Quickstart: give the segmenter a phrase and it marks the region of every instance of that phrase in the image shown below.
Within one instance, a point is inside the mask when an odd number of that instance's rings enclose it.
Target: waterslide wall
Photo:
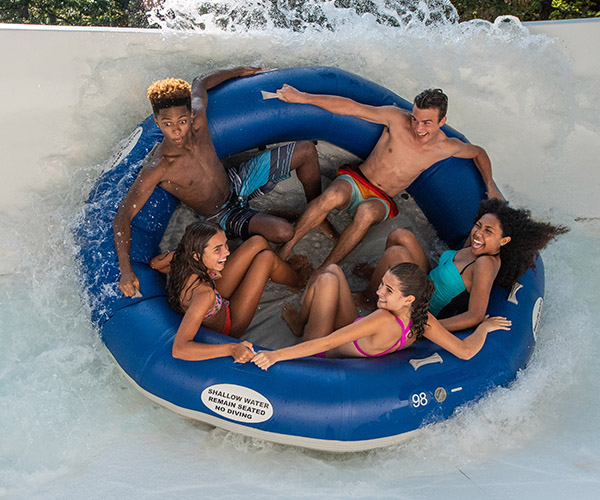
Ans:
[[[0,94],[3,98],[0,108],[0,132],[2,157],[0,192],[0,218],[25,208],[32,202],[31,195],[49,186],[57,176],[69,176],[64,167],[74,161],[82,163],[89,159],[74,157],[81,154],[72,150],[73,141],[85,137],[85,123],[71,123],[67,118],[75,107],[94,97],[89,85],[90,78],[102,79],[102,73],[97,73],[103,61],[125,58],[138,58],[164,50],[165,44],[162,32],[155,30],[120,29],[67,28],[12,25],[0,25],[0,44],[4,49],[0,55]],[[600,46],[600,19],[586,19],[572,21],[524,23],[531,34],[544,34],[559,39],[573,59],[573,71],[578,78],[600,80],[600,60],[595,49]],[[0,234],[0,274],[10,273],[19,259],[12,242],[3,240]],[[92,137],[86,137],[89,142],[89,158],[100,157],[104,145],[95,143]],[[177,50],[177,44],[186,42],[170,38],[171,50]],[[587,172],[579,172],[582,177]]]

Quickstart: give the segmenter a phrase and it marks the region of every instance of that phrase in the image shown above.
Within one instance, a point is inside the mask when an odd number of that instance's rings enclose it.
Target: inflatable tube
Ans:
[[[544,290],[544,275],[542,262],[523,276],[512,291],[494,287],[487,312],[512,319],[512,331],[490,334],[480,353],[465,362],[425,340],[397,353],[374,359],[332,359],[306,358],[276,364],[265,373],[253,364],[236,365],[230,357],[197,362],[174,359],[171,354],[172,342],[182,317],[167,307],[162,276],[148,267],[149,259],[159,252],[158,244],[178,202],[159,187],[132,222],[131,259],[145,296],[137,299],[124,298],[117,288],[119,273],[111,226],[117,208],[137,174],[145,157],[162,137],[150,116],[137,128],[94,187],[85,206],[84,217],[75,232],[80,249],[79,258],[92,316],[115,361],[135,386],[153,400],[178,413],[229,430],[275,442],[329,451],[357,451],[393,444],[424,425],[450,417],[457,407],[478,399],[493,387],[508,385],[531,358]],[[339,94],[372,105],[392,104],[410,109],[410,103],[378,85],[338,69],[313,67],[276,70],[230,81],[209,91],[208,115],[211,135],[221,158],[251,148],[289,140],[316,139],[333,143],[363,158],[368,155],[382,131],[380,126],[351,117],[334,115],[311,105],[292,105],[276,100],[262,100],[260,90],[274,91],[286,82],[309,92]],[[472,160],[449,158],[425,171],[408,190],[441,237],[453,248],[465,240],[485,188]],[[224,343],[232,340],[201,327],[195,339],[201,342]],[[467,139],[446,126],[445,133]]]

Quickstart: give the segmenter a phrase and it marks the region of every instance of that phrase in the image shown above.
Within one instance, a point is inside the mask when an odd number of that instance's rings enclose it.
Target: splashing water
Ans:
[[[242,2],[231,2],[227,0],[193,3],[183,0],[165,0],[156,8],[149,11],[148,16],[150,22],[159,26],[163,29],[182,30],[208,30],[239,31],[260,30],[271,31],[279,29],[303,32],[309,30],[317,30],[339,31],[345,26],[354,25],[369,17],[381,25],[393,27],[427,26],[458,22],[458,15],[453,5],[447,0],[423,0],[418,2],[391,0],[380,1],[364,0],[249,0]]]
[[[167,0],[149,16],[165,30],[165,48],[103,61],[82,84],[80,105],[67,111],[72,150],[41,165],[47,188],[31,197],[29,208],[0,222],[0,237],[18,247],[21,259],[15,274],[0,277],[0,321],[4,345],[0,353],[0,421],[3,431],[0,465],[0,496],[48,498],[120,498],[222,497],[349,498],[510,498],[518,482],[546,470],[578,485],[581,499],[594,484],[585,473],[600,470],[597,402],[591,396],[600,390],[597,292],[599,239],[597,185],[572,173],[596,163],[596,155],[585,145],[599,141],[600,121],[591,103],[600,101],[596,83],[573,77],[570,60],[556,40],[528,34],[516,18],[500,18],[494,23],[480,21],[458,24],[455,10],[449,2],[339,1],[216,1],[203,3]],[[489,152],[498,184],[514,205],[530,207],[537,217],[572,226],[572,231],[545,249],[546,295],[537,348],[530,364],[511,387],[497,390],[444,423],[429,427],[400,445],[366,453],[338,456],[273,445],[187,421],[155,405],[137,393],[120,374],[91,325],[74,258],[76,251],[71,233],[89,191],[115,146],[150,112],[143,93],[150,81],[171,75],[191,79],[195,74],[238,65],[263,65],[268,68],[319,64],[336,66],[372,79],[409,99],[425,87],[442,87],[450,97],[449,123]],[[372,236],[379,245],[390,228],[423,219],[408,201],[402,219],[374,229]],[[320,145],[323,169],[332,169],[340,159],[340,151]],[[268,202],[278,203],[296,188],[292,183],[278,188]],[[351,258],[380,252],[378,244],[363,246]],[[545,496],[559,499],[560,487]],[[318,239],[309,239],[309,245],[325,245]]]

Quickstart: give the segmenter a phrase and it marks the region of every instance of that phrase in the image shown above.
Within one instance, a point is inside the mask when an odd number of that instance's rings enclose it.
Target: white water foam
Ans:
[[[267,26],[223,30],[203,18],[203,28],[183,33],[166,26],[165,50],[140,57],[104,61],[81,86],[81,103],[61,116],[73,143],[68,155],[53,158],[41,167],[48,177],[48,188],[31,199],[28,210],[0,222],[0,237],[18,247],[22,260],[14,274],[0,277],[0,321],[4,346],[0,353],[0,422],[2,433],[0,468],[0,497],[15,498],[287,498],[531,498],[541,491],[546,498],[595,498],[600,476],[600,435],[597,429],[600,381],[597,292],[599,239],[597,181],[576,175],[597,159],[590,145],[599,143],[600,121],[591,103],[599,102],[597,84],[572,77],[571,63],[559,43],[542,36],[530,36],[515,19],[457,24],[450,18],[443,22],[378,23],[378,15],[333,8],[332,3],[313,2],[322,6],[331,29],[309,23],[301,30]],[[530,207],[537,217],[570,226],[573,230],[545,250],[546,294],[538,345],[530,364],[511,387],[499,389],[446,422],[429,427],[400,445],[375,451],[338,456],[265,443],[184,420],[140,396],[119,373],[91,325],[74,263],[75,250],[70,230],[93,183],[114,146],[150,112],[143,93],[150,81],[170,75],[190,79],[197,73],[238,65],[263,65],[267,68],[303,65],[332,65],[365,76],[409,99],[425,87],[442,87],[450,97],[449,124],[489,151],[498,185],[514,205]],[[390,226],[377,228],[373,238],[381,241]],[[378,0],[378,12],[388,12],[390,2]],[[330,164],[331,149],[320,147],[325,163]],[[359,253],[372,254],[377,248],[366,245]],[[278,305],[267,301],[267,317]],[[227,4],[243,7],[248,2],[235,1]],[[402,223],[417,215],[412,209]],[[308,244],[325,244],[316,238]]]

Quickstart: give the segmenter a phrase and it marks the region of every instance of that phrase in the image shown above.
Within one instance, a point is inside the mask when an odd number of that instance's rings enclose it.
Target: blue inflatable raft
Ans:
[[[149,398],[182,415],[249,436],[281,443],[328,451],[357,451],[394,444],[424,425],[450,417],[458,406],[474,401],[496,386],[507,386],[527,363],[533,350],[544,289],[543,263],[526,273],[512,290],[494,288],[489,305],[488,314],[505,316],[512,320],[512,331],[490,334],[483,349],[471,360],[463,361],[425,340],[400,352],[377,359],[331,359],[309,358],[279,363],[265,372],[252,364],[236,365],[231,357],[195,362],[174,359],[171,354],[172,342],[182,317],[167,307],[163,278],[147,266],[150,258],[159,253],[159,243],[178,201],[159,187],[133,221],[131,255],[135,273],[140,279],[143,297],[135,299],[124,298],[117,288],[119,272],[112,232],[112,221],[118,207],[141,167],[142,161],[162,137],[151,116],[137,128],[114,159],[113,164],[98,180],[85,206],[84,216],[76,231],[82,274],[94,321],[107,348],[130,381]],[[372,105],[394,104],[410,110],[411,104],[390,91],[360,77],[334,68],[313,67],[281,69],[230,81],[209,92],[208,116],[211,135],[220,158],[265,145],[292,140],[315,139],[329,142],[364,158],[370,153],[383,128],[352,117],[335,115],[309,105],[292,105],[276,100],[262,100],[261,91],[274,91],[286,82],[308,92],[342,95]],[[459,245],[470,230],[479,202],[484,195],[484,185],[472,161],[450,157],[427,170],[407,189],[441,237],[451,248]],[[228,338],[201,327],[195,340],[210,343],[231,342]],[[449,127],[443,128],[448,135],[467,140]]]

